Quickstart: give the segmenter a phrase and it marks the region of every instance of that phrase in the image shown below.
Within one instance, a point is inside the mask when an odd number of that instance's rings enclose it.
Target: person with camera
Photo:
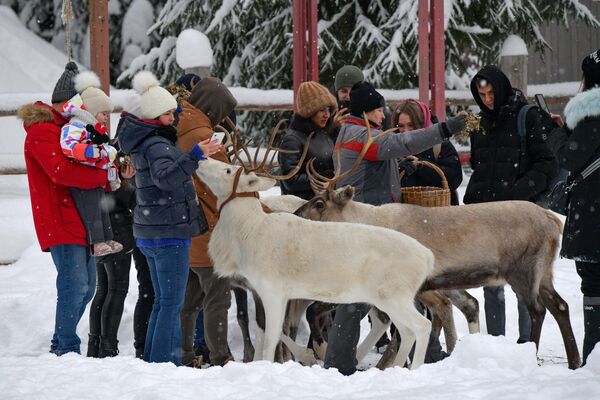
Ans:
[[[537,107],[530,108],[525,116],[525,130],[526,152],[521,154],[522,146],[518,126],[519,111],[528,104],[526,98],[520,90],[513,88],[507,76],[495,65],[486,65],[473,78],[470,85],[473,98],[481,110],[480,130],[470,135],[472,174],[462,201],[466,204],[511,200],[535,201],[536,196],[545,191],[558,172],[558,163],[545,141],[546,133],[550,132],[554,124],[549,115]],[[492,335],[505,335],[505,304],[503,287],[484,287],[485,310],[487,331]],[[530,341],[531,321],[525,305],[519,301],[519,343]]]
[[[600,241],[600,162],[600,49],[583,58],[582,67],[583,72],[582,91],[570,100],[564,110],[565,124],[558,115],[554,119],[562,126],[551,131],[548,140],[549,146],[555,153],[561,166],[569,171],[570,177],[567,182],[571,186],[562,243],[561,256],[575,261],[577,272],[582,279],[581,288],[583,295],[584,320],[583,365],[594,347],[600,340]]]

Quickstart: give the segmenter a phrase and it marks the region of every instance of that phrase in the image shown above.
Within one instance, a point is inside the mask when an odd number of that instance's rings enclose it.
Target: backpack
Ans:
[[[538,106],[531,104],[527,104],[520,109],[517,118],[517,129],[520,140],[520,150],[519,173],[521,174],[525,173],[525,160],[527,156],[526,129],[526,116],[530,109],[538,107]],[[538,194],[534,199],[535,203],[544,208],[548,209],[550,205],[551,195],[555,188],[560,184],[567,184],[569,177],[569,171],[560,166],[558,174],[551,180],[546,190]]]

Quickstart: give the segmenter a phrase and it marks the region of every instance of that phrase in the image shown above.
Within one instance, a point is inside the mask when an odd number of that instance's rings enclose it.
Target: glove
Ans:
[[[99,147],[95,145],[88,145],[85,152],[85,157],[87,158],[96,160],[100,158],[101,153]]]
[[[102,127],[99,123],[95,126],[88,124],[85,129],[90,133],[90,139],[93,144],[99,145],[104,144],[109,142],[110,138],[106,133],[106,129],[102,129]]]
[[[414,164],[412,159],[408,158],[405,158],[398,162],[400,172],[404,171],[405,172],[405,176],[408,176],[412,174],[418,169],[418,165]]]
[[[448,119],[442,123],[442,128],[445,138],[449,138],[454,135],[464,130],[466,126],[466,121],[464,116],[460,115],[458,116],[452,117]]]

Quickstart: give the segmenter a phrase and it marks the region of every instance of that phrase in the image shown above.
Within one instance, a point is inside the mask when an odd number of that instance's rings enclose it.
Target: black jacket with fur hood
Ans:
[[[317,128],[309,118],[304,118],[294,113],[289,127],[283,137],[281,147],[283,149],[297,151],[291,154],[283,153],[279,153],[278,157],[278,161],[281,166],[281,174],[287,174],[298,165],[306,141],[311,132],[316,132],[309,144],[308,151],[299,172],[291,178],[287,180],[281,181],[281,193],[295,195],[307,200],[311,199],[314,195],[306,171],[306,165],[310,159],[315,158],[314,166],[317,172],[322,175],[329,177],[333,176],[334,167],[332,158],[334,145],[334,142],[330,133],[332,130],[332,118],[330,118],[325,128],[321,129]]]
[[[506,200],[534,200],[535,196],[546,190],[550,182],[558,172],[558,164],[552,152],[545,141],[553,126],[551,119],[537,108],[530,109],[526,117],[526,156],[524,160],[520,159],[520,138],[517,128],[517,118],[519,110],[528,103],[520,90],[513,89],[506,75],[495,66],[485,66],[471,82],[471,90],[474,98],[481,109],[481,129],[470,136],[471,146],[471,164],[473,172],[466,190],[464,198],[464,204]],[[486,107],[480,97],[477,88],[477,80],[484,78],[493,85],[495,98],[493,111]],[[520,170],[521,162],[524,168]]]
[[[565,128],[557,128],[549,134],[548,144],[555,153],[561,165],[568,170],[572,176],[576,176],[584,170],[587,166],[600,157],[600,87],[580,93],[570,100],[564,111],[566,122]],[[585,179],[573,187],[569,209],[563,234],[563,240],[561,252],[561,256],[578,261],[600,263],[600,169],[597,169]]]

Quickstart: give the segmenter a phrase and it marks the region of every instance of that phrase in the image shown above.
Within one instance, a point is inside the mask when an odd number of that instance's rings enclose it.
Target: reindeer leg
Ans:
[[[287,300],[281,293],[278,297],[276,292],[272,287],[267,290],[262,292],[265,295],[261,296],[263,302],[265,313],[265,336],[263,352],[263,359],[274,362],[275,356],[275,351],[280,339],[285,313],[287,302]]]
[[[309,366],[317,364],[317,360],[316,359],[313,351],[296,343],[295,341],[288,336],[282,333],[280,337],[281,342],[287,347],[292,354],[294,360],[305,366]]]
[[[427,291],[421,293],[417,296],[417,300],[421,301],[432,313],[435,317],[439,319],[443,328],[446,342],[446,346],[448,353],[452,352],[455,346],[457,339],[457,335],[453,315],[452,304],[449,298],[437,291]]]
[[[256,344],[253,361],[261,360],[263,356],[264,345],[265,323],[265,314],[264,307],[262,301],[256,291],[252,289],[252,293],[255,304],[255,317],[257,328],[255,334],[255,338]]]
[[[442,290],[441,293],[448,297],[453,304],[460,310],[467,320],[468,324],[469,334],[480,333],[479,312],[479,304],[477,299],[469,294],[466,290]]]
[[[399,350],[399,346],[400,340],[399,334],[397,330],[394,330],[390,342],[387,347],[382,356],[376,365],[376,368],[383,370],[391,366]]]
[[[372,325],[368,335],[358,347],[356,358],[360,363],[391,324],[390,320],[388,316],[372,306],[368,314],[371,316]]]
[[[299,346],[294,342],[296,338],[300,321],[307,308],[312,302],[312,300],[296,299],[288,301],[283,328],[282,338],[290,339],[295,349],[287,345],[291,342],[282,339],[283,345],[281,347],[282,360],[287,361],[293,359],[301,363],[304,363],[299,359],[302,358],[307,363],[313,362],[311,361],[317,362],[311,349],[309,352],[303,347],[298,348]],[[304,364],[308,366],[313,364]]]
[[[319,359],[324,360],[327,348],[327,341],[325,336],[331,324],[331,314],[335,307],[336,306],[330,303],[315,302],[306,309],[306,316],[310,329],[311,333],[310,337],[312,348]]]
[[[237,320],[241,330],[244,346],[244,351],[243,362],[250,362],[254,357],[255,350],[250,337],[248,311],[248,298],[246,288],[233,287],[233,291],[235,296],[237,312]]]
[[[556,320],[559,326],[563,340],[567,356],[568,366],[571,369],[575,369],[579,368],[581,364],[581,360],[576,341],[573,332],[569,316],[569,309],[568,305],[555,290],[553,287],[540,287],[540,296],[544,305],[550,312]]]
[[[414,342],[415,344],[415,349],[412,361],[410,367],[411,370],[420,367],[424,362],[431,329],[431,322],[417,311],[412,301],[402,304],[398,304],[388,308],[388,314],[396,327],[402,339],[398,353],[394,362],[394,366],[401,365],[408,359],[408,355]]]

